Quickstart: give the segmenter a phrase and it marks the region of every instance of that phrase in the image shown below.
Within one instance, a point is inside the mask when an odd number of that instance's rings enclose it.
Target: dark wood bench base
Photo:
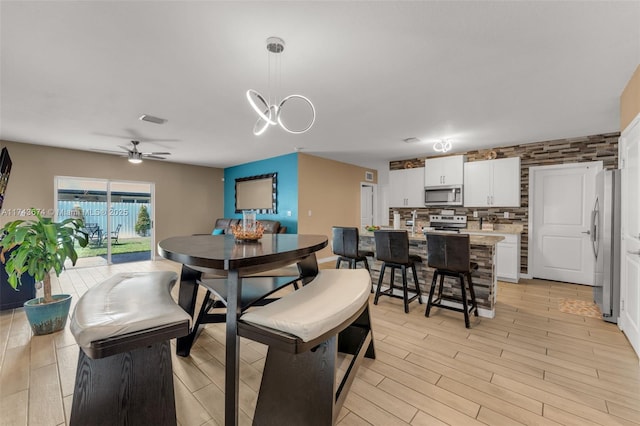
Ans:
[[[173,376],[169,341],[165,340],[146,347],[98,359],[92,359],[80,348],[70,422],[70,426],[102,425],[106,426],[121,425],[145,425],[168,426],[177,424],[174,397]]]
[[[345,399],[359,365],[364,357],[375,358],[368,303],[354,315],[341,330],[332,330],[310,342],[303,342],[296,337],[239,321],[239,334],[243,336],[269,345],[254,417],[253,424],[259,426],[303,425],[308,426],[325,426],[334,424]],[[340,383],[336,384],[337,352],[354,355]]]
[[[70,426],[105,425],[148,425],[173,426],[177,424],[174,394],[170,339],[188,335],[191,318],[174,302],[170,292],[177,279],[177,273],[165,271],[152,272],[126,273],[116,274],[86,291],[77,303],[73,313],[70,330],[79,346],[79,353],[70,419]]]

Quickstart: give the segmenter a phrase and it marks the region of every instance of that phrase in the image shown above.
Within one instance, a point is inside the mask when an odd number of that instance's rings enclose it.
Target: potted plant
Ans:
[[[21,283],[21,276],[26,273],[35,279],[36,285],[42,283],[45,297],[28,300],[23,304],[34,335],[48,334],[63,329],[66,324],[72,296],[63,294],[52,296],[50,273],[53,269],[58,277],[63,270],[66,259],[70,259],[74,266],[78,257],[75,248],[76,240],[82,248],[87,245],[87,235],[82,229],[84,225],[82,219],[70,218],[56,223],[50,218],[44,217],[33,207],[30,211],[35,220],[18,220],[7,223],[2,229],[2,238],[0,242],[0,259],[4,264],[8,277],[7,281],[16,291]]]

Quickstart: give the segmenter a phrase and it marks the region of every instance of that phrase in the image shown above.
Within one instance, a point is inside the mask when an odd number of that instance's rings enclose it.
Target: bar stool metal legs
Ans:
[[[434,273],[424,316],[429,317],[432,305],[434,306],[459,312],[463,312],[466,328],[470,328],[469,312],[473,311],[475,316],[478,317],[478,311],[473,284],[470,272],[453,273],[448,271],[435,270]],[[457,278],[460,284],[462,309],[447,305],[441,303],[447,298],[443,298],[443,285],[445,276],[449,276]],[[436,300],[433,300],[438,279],[440,277],[438,292]],[[465,276],[468,284],[468,295],[465,282]],[[458,301],[455,299],[448,299],[453,300]]]
[[[470,244],[468,235],[428,233],[427,237],[428,266],[434,269],[434,273],[424,316],[429,317],[432,305],[442,308],[464,313],[465,327],[470,328],[469,314],[472,310],[477,318],[478,309],[470,271],[477,269],[478,265],[470,260]],[[444,281],[445,275],[454,278],[459,282],[461,298],[443,294]],[[462,303],[462,308],[455,307],[450,304],[442,303],[448,301]],[[434,301],[436,285],[438,285],[438,276],[440,279],[437,297]]]
[[[419,304],[422,304],[421,293],[416,270],[415,265],[408,266],[412,271],[415,286],[412,290],[408,287],[407,276],[407,265],[393,264],[387,264],[387,262],[383,262],[382,264],[374,298],[374,304],[377,305],[380,295],[386,295],[391,297],[402,298],[405,313],[409,313],[409,304],[416,299],[418,299]],[[398,287],[395,286],[395,271],[397,267],[401,270],[402,278],[402,289],[403,295],[401,296],[394,294],[394,290]],[[389,287],[386,291],[381,291],[382,284],[384,279],[384,275],[387,267],[391,267],[391,274]],[[409,297],[409,290],[416,293],[411,297]]]

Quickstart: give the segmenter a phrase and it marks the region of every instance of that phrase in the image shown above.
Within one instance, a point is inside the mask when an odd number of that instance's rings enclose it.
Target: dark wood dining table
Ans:
[[[228,297],[226,314],[225,383],[225,425],[238,425],[239,369],[239,340],[237,323],[241,313],[242,282],[244,277],[289,265],[303,259],[327,246],[328,238],[322,235],[268,234],[256,242],[239,242],[231,235],[201,235],[172,237],[158,242],[158,252],[162,257],[182,264],[178,304],[194,318],[199,281],[201,273],[215,273],[227,276]],[[177,339],[177,354],[187,357],[196,335],[195,331],[188,336]]]

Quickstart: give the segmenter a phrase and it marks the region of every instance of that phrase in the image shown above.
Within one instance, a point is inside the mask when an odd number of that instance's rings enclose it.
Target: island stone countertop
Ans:
[[[524,231],[524,226],[521,224],[494,224],[494,229],[480,229],[479,222],[475,221],[471,221],[467,223],[467,227],[461,232],[467,232],[495,234],[522,234]]]
[[[487,231],[488,235],[470,235],[470,244],[473,245],[493,246],[504,239],[504,236],[494,235],[490,235],[489,232],[496,232],[494,231]],[[426,236],[422,233],[414,233],[408,232],[409,240],[412,241],[426,241]],[[367,231],[360,231],[360,236],[365,237],[374,237],[374,233]],[[442,233],[437,231],[427,231],[430,233]],[[384,228],[383,228],[380,230],[393,230]],[[472,231],[475,232],[483,232],[481,231]]]

